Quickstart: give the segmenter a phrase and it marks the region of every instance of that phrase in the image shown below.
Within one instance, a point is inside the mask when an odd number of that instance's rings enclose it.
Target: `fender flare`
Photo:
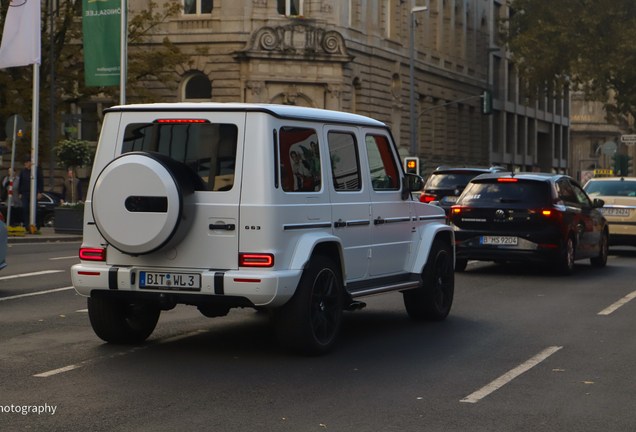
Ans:
[[[345,269],[345,264],[343,260],[343,249],[340,238],[324,232],[311,232],[302,235],[297,242],[289,268],[291,270],[303,270],[309,261],[317,244],[329,242],[337,244],[339,255],[338,259],[341,266],[343,282],[346,278]]]
[[[455,249],[454,233],[451,227],[445,224],[434,222],[435,223],[430,223],[425,226],[422,232],[422,237],[413,266],[410,273],[421,274],[427,262],[432,244],[435,239],[441,233],[449,233],[451,245],[453,252],[453,259],[454,261]]]

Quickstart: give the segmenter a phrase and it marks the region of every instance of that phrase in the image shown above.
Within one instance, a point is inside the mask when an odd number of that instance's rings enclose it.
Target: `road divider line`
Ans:
[[[34,375],[34,377],[43,377],[41,378],[47,377],[61,373],[76,369],[82,366],[78,365],[71,365],[69,366],[68,366],[57,369],[42,373]]]
[[[26,297],[41,295],[50,293],[57,292],[74,289],[74,288],[75,287],[71,286],[70,287],[66,287],[49,290],[30,293],[12,296],[0,298],[0,302],[3,301],[11,300]]]
[[[157,341],[155,345],[163,344],[168,343],[174,342],[179,340],[187,338],[200,334],[207,332],[209,330],[205,330],[201,329],[202,330],[199,330],[181,335],[171,337]]]
[[[486,386],[464,398],[459,402],[476,403],[482,399],[503,386],[512,380],[540,363],[564,347],[553,346],[555,347],[549,347],[527,361],[498,378]]]
[[[36,276],[63,272],[66,270],[48,270],[44,271],[40,271],[38,272],[26,273],[13,275],[0,277],[0,280],[6,280],[20,278]]]
[[[598,313],[598,315],[608,315],[610,314],[636,297],[636,291],[634,291],[615,303]]]
[[[78,255],[74,255],[74,256],[61,257],[49,258],[49,260],[57,260],[74,259],[72,258],[80,260]]]

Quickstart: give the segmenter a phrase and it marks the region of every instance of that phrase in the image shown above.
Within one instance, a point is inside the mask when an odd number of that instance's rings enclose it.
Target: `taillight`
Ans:
[[[473,206],[455,205],[451,207],[451,214],[460,214],[460,213],[469,211],[475,208]]]
[[[242,253],[239,253],[239,266],[248,267],[272,267],[274,264],[274,254]]]
[[[561,212],[555,209],[545,208],[541,208],[543,209],[528,209],[529,214],[534,214],[540,216],[541,216],[547,219],[555,219],[559,220],[561,216]]]
[[[437,198],[435,194],[430,194],[424,193],[420,195],[420,201],[426,203],[428,203],[436,200],[436,198]]]
[[[515,178],[498,178],[497,181],[500,182],[516,182],[519,180]]]
[[[106,249],[85,248],[81,248],[79,252],[79,256],[81,260],[100,261],[106,261]]]

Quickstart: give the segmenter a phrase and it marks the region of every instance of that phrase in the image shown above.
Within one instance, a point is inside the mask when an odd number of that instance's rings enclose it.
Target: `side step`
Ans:
[[[356,298],[360,297],[373,295],[380,294],[393,291],[401,291],[418,288],[420,285],[420,281],[410,281],[406,282],[395,283],[388,285],[368,287],[358,289],[350,292],[351,298]]]

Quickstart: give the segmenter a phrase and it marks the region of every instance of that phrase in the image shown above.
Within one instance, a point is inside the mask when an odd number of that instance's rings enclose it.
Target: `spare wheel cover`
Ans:
[[[183,195],[181,186],[172,174],[169,168],[154,155],[140,152],[125,154],[109,163],[100,174],[95,184],[92,199],[92,210],[96,226],[103,237],[114,247],[122,252],[133,255],[147,254],[159,250],[169,242],[179,226],[183,209]]]

